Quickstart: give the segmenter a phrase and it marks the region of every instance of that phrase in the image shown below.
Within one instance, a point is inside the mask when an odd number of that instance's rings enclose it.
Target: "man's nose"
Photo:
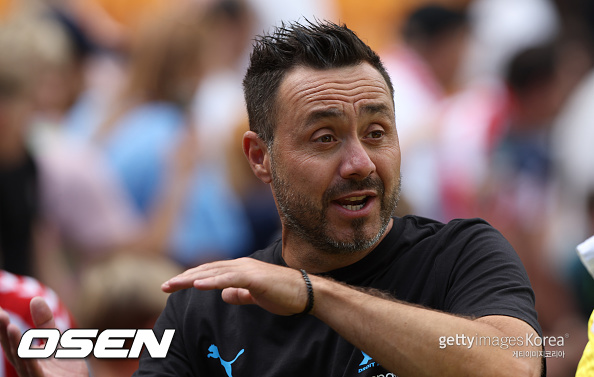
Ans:
[[[371,175],[376,170],[376,166],[371,159],[368,152],[362,144],[360,140],[349,142],[343,146],[343,151],[342,162],[340,168],[340,174],[343,179],[364,179]]]

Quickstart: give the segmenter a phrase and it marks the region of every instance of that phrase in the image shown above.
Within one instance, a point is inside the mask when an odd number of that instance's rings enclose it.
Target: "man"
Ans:
[[[391,83],[377,55],[345,27],[323,22],[314,24],[282,26],[256,43],[244,84],[251,129],[243,137],[243,149],[256,176],[272,186],[282,222],[282,239],[249,258],[217,262],[196,267],[162,284],[163,291],[174,292],[155,327],[159,337],[167,327],[177,330],[166,359],[153,359],[144,354],[135,376],[409,376],[426,375],[539,376],[542,359],[514,357],[513,351],[539,351],[540,347],[508,340],[538,337],[539,330],[529,281],[515,253],[499,233],[480,220],[458,220],[446,225],[419,217],[391,218],[400,191],[400,158],[393,106]],[[49,367],[12,358],[24,368]],[[0,338],[6,343],[6,320],[0,319]],[[19,337],[9,327],[14,349]],[[463,336],[484,342],[460,343]],[[509,347],[498,346],[501,338]],[[458,339],[458,345],[447,340]]]

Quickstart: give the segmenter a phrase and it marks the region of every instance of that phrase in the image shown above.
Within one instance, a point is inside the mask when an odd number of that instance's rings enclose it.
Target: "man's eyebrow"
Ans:
[[[360,109],[360,113],[363,114],[381,114],[386,116],[390,116],[391,115],[391,111],[390,107],[385,104],[369,104],[362,106]]]
[[[321,109],[312,111],[307,117],[305,123],[307,125],[311,125],[316,123],[321,120],[333,118],[339,118],[344,116],[344,112],[336,108],[329,108],[325,109]]]
[[[345,116],[344,112],[337,108],[326,108],[312,111],[307,117],[305,123],[306,126],[314,125],[321,120],[330,119],[335,119],[340,118]],[[381,103],[383,104],[369,104],[365,105],[360,108],[360,113],[365,115],[380,114],[385,116],[390,117],[392,113],[390,108],[388,105]]]

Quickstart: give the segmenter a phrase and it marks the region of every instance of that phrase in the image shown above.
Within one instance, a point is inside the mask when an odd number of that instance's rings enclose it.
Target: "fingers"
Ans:
[[[6,352],[10,349],[8,339],[7,327],[10,322],[8,315],[4,310],[0,309],[0,344],[5,352]]]
[[[9,324],[7,327],[8,340],[10,348],[10,355],[5,351],[8,359],[17,371],[20,377],[29,376],[27,364],[24,360],[18,357],[17,351],[21,336],[21,333],[17,326],[13,324]]]
[[[0,343],[4,352],[11,363],[13,363],[14,357],[16,354],[16,347],[12,344],[11,339],[8,328],[10,324],[10,320],[8,314],[4,310],[0,309]]]
[[[256,300],[255,300],[251,294],[247,289],[239,288],[225,288],[222,293],[222,299],[227,303],[235,305],[242,305],[257,304]]]
[[[241,258],[236,260],[215,262],[202,265],[188,270],[174,277],[162,284],[161,288],[164,292],[171,293],[179,290],[193,287],[199,289],[222,289],[233,286],[236,287],[243,287],[246,282],[245,276],[249,268],[254,266],[253,262],[260,263],[250,258]]]
[[[18,348],[21,338],[21,330],[14,324],[10,323],[10,319],[7,312],[0,309],[0,343],[9,361],[14,367],[20,377],[34,377],[43,376],[40,366],[37,360],[33,359],[23,359],[18,356]],[[31,300],[30,309],[33,321],[36,327],[41,328],[55,328],[55,323],[51,309],[41,297],[36,297]]]
[[[162,284],[161,288],[164,292],[171,293],[183,289],[192,287],[193,280],[188,279],[189,275],[199,271],[199,269],[206,265],[202,265],[191,269],[189,269],[178,275],[170,279]]]
[[[31,359],[21,359],[18,355],[18,348],[21,337],[21,331],[16,325],[11,323],[7,312],[6,312],[0,308],[0,343],[5,354],[10,363],[13,365],[20,377],[29,377],[42,376],[37,360]]]
[[[3,310],[0,310],[0,343],[5,354],[10,363],[20,372],[23,368],[17,355],[18,345],[20,341],[20,331],[15,325],[10,323],[8,313]]]
[[[44,299],[40,297],[34,297],[30,303],[30,309],[32,317],[35,327],[40,328],[56,328],[53,313]]]
[[[222,289],[222,299],[228,303],[238,305],[255,304],[275,314],[288,315],[301,312],[306,305],[308,298],[307,287],[300,272],[290,268],[279,266],[249,258],[241,258],[236,260],[216,262],[203,265],[190,269],[164,283],[161,288],[166,292],[174,292],[181,289],[192,288],[203,290]]]

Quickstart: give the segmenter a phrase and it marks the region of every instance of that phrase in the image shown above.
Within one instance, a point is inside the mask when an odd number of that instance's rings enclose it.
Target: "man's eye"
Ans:
[[[371,138],[378,139],[376,138],[381,138],[384,134],[384,132],[382,131],[376,130],[378,131],[373,131],[368,134],[368,137]]]
[[[334,141],[335,140],[333,136],[329,135],[323,135],[316,140],[323,143],[329,143]]]

